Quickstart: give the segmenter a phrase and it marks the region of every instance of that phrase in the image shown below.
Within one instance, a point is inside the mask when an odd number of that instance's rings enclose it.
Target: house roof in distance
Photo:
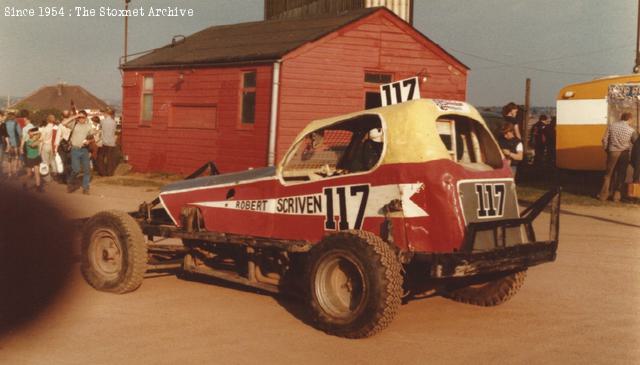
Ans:
[[[55,85],[43,86],[30,95],[22,99],[11,107],[27,107],[39,110],[53,108],[60,110],[69,109],[72,100],[77,109],[104,109],[108,107],[108,104],[91,93],[82,87],[77,85],[69,85],[61,83]]]
[[[210,27],[165,46],[154,50],[122,65],[123,69],[169,68],[184,66],[202,66],[241,63],[250,63],[274,61],[307,43],[315,41],[347,25],[379,11],[391,12],[383,7],[376,7],[353,10],[336,15],[329,15],[301,18],[261,21]],[[453,59],[463,65],[460,61],[449,55]]]

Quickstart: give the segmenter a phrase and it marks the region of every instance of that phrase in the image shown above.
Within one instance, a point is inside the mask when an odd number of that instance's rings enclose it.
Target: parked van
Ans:
[[[606,162],[606,154],[602,147],[601,140],[606,128],[607,124],[619,119],[622,112],[631,112],[633,116],[633,127],[639,129],[638,115],[640,87],[640,75],[628,75],[626,76],[613,76],[575,84],[569,85],[560,90],[557,97],[556,156],[556,166],[562,169],[604,171]]]

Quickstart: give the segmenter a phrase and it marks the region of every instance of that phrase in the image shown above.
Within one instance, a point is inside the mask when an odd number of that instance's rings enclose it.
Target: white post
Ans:
[[[269,127],[268,159],[268,166],[275,166],[276,143],[277,125],[277,121],[279,101],[279,93],[280,71],[281,61],[274,62],[273,71],[273,76],[271,100],[270,129]]]

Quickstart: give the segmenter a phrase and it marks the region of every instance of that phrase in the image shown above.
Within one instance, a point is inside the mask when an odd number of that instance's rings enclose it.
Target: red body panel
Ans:
[[[461,179],[486,179],[511,177],[509,167],[485,172],[470,171],[449,160],[437,160],[433,162],[384,165],[369,173],[340,176],[316,181],[284,185],[275,176],[223,186],[214,186],[188,189],[184,191],[164,191],[161,195],[164,206],[178,225],[181,208],[185,206],[197,206],[203,215],[206,229],[212,231],[285,239],[306,240],[313,243],[320,241],[325,234],[344,227],[339,227],[341,216],[349,217],[349,229],[359,228],[382,236],[385,217],[381,209],[394,197],[387,192],[398,191],[397,185],[418,186],[407,198],[426,213],[410,214],[408,200],[403,200],[405,216],[397,215],[391,218],[393,242],[402,250],[426,252],[450,252],[459,249],[465,232],[465,225],[456,184]],[[334,229],[328,229],[326,220],[329,195],[322,189],[331,189],[331,194],[336,194],[338,187],[344,187],[345,207],[354,212],[345,214],[340,213],[340,194],[332,195]],[[356,210],[365,201],[365,207],[361,226],[357,227]],[[368,189],[368,198],[353,186]],[[234,192],[232,199],[225,199],[232,188]]]

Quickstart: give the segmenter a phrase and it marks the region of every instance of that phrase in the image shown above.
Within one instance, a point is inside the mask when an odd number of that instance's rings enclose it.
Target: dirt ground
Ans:
[[[484,308],[457,303],[438,296],[412,301],[402,306],[393,323],[385,330],[370,339],[349,340],[326,335],[306,323],[303,305],[291,299],[275,297],[216,283],[186,281],[171,275],[148,277],[138,291],[123,295],[98,292],[84,283],[77,269],[69,287],[56,305],[50,308],[34,323],[5,337],[0,344],[0,364],[164,364],[187,363],[232,364],[256,363],[269,364],[436,364],[553,363],[640,364],[640,208],[564,206],[561,221],[561,238],[557,262],[530,268],[524,287],[512,300],[498,307]],[[93,184],[91,196],[67,195],[60,186],[51,187],[46,194],[76,217],[83,217],[104,209],[133,210],[142,199],[152,200],[156,189]]]

